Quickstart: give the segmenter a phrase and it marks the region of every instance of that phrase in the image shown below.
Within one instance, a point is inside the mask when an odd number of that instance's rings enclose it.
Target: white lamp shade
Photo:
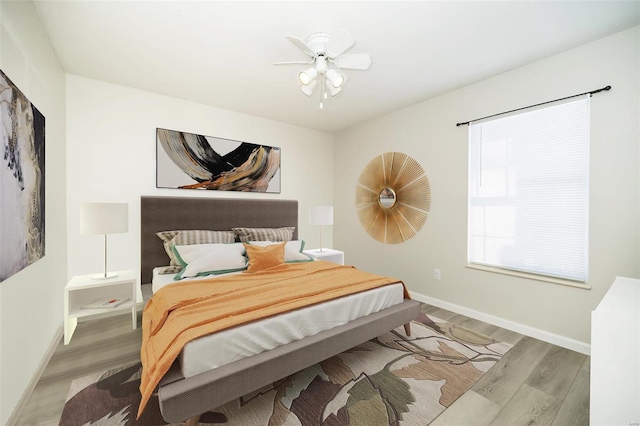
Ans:
[[[312,94],[315,87],[317,83],[317,80],[315,79],[311,81],[310,84],[301,86],[301,91],[306,95],[310,97]]]
[[[327,79],[330,82],[332,87],[336,88],[340,88],[343,84],[345,80],[344,76],[338,71],[337,70],[332,68],[327,71],[326,75]]]
[[[306,85],[310,84],[310,83],[316,79],[317,75],[317,70],[313,67],[311,67],[299,73],[299,80],[301,84]]]
[[[310,224],[315,225],[333,225],[333,206],[312,206],[309,211],[309,220]]]
[[[80,234],[109,234],[124,233],[128,232],[128,204],[124,203],[82,203],[80,213]]]

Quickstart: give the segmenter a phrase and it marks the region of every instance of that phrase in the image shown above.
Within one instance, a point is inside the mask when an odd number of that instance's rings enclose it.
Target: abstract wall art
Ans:
[[[0,128],[1,147],[0,166],[0,283],[44,256],[45,248],[45,118],[6,75],[0,70],[0,112],[2,124]]]
[[[156,184],[157,188],[171,188],[274,193],[280,193],[280,148],[184,132],[157,128],[156,133],[156,151],[157,155]]]

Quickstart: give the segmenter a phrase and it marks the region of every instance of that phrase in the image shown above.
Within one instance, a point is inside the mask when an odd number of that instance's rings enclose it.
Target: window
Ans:
[[[468,261],[470,266],[479,265],[582,282],[587,282],[588,275],[589,128],[589,97],[578,100],[501,118],[469,125]]]

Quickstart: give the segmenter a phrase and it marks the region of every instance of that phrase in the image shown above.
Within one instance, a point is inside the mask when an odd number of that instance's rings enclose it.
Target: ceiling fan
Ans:
[[[333,97],[341,91],[348,78],[341,69],[366,70],[371,66],[371,58],[369,54],[363,53],[345,53],[355,45],[355,38],[344,29],[335,35],[321,32],[313,33],[307,38],[306,42],[294,36],[285,37],[312,59],[308,61],[275,62],[274,65],[305,64],[312,65],[299,73],[298,78],[301,85],[301,91],[308,96],[312,95],[315,87],[319,84],[320,100],[320,108],[323,108],[323,100],[327,98],[327,92]]]

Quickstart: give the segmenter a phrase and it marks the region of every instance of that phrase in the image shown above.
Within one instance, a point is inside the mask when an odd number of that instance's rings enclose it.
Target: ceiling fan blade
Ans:
[[[367,70],[371,65],[372,61],[370,55],[365,53],[360,53],[358,54],[345,54],[337,57],[334,61],[335,66],[342,69]]]
[[[341,31],[331,37],[331,39],[328,44],[327,47],[328,56],[332,58],[336,58],[348,50],[355,45],[356,41],[354,37],[346,30],[342,29]]]
[[[294,36],[286,36],[287,39],[296,46],[300,49],[306,54],[311,57],[314,58],[316,55],[315,51],[308,46],[304,41]]]
[[[272,64],[274,65],[280,65],[299,64],[311,64],[315,61],[312,60],[310,61],[296,61],[280,62],[276,62]]]

